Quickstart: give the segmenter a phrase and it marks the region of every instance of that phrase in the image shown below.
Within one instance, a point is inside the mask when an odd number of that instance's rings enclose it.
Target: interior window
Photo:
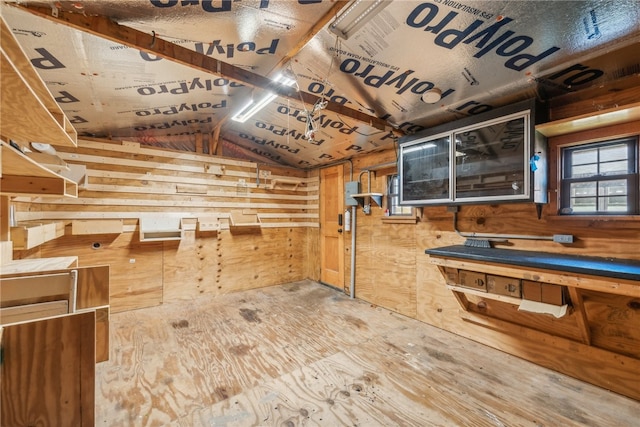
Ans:
[[[563,148],[561,152],[562,160],[561,201],[560,213],[567,215],[629,215],[638,214],[638,137],[633,137]]]
[[[413,215],[413,208],[409,206],[399,206],[400,199],[400,195],[399,180],[397,174],[387,176],[387,199],[386,214],[389,216],[406,216]]]

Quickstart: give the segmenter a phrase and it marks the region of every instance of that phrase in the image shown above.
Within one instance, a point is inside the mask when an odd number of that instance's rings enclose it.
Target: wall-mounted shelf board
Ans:
[[[86,165],[74,164],[67,164],[68,170],[62,170],[59,174],[77,184],[78,186],[82,187],[86,184],[87,170]]]
[[[141,216],[139,222],[140,242],[146,242],[180,240],[182,239],[181,218],[170,218],[159,216],[149,216]]]
[[[0,167],[1,184],[0,191],[2,194],[13,195],[36,196],[60,196],[77,197],[78,192],[78,188],[76,183],[55,173],[52,171],[40,165],[17,150],[4,141],[0,141],[0,156],[1,160]]]
[[[229,218],[229,224],[231,232],[241,230],[245,231],[256,230],[260,230],[262,225],[258,214],[252,211],[248,210],[244,210],[242,211],[231,211]]]
[[[1,77],[0,115],[3,119],[0,123],[0,134],[8,138],[24,143],[34,141],[56,145],[77,146],[77,133],[33,67],[8,26],[0,17],[0,39],[1,47],[0,51]]]
[[[176,193],[191,194],[207,194],[208,190],[208,186],[200,184],[176,184]]]
[[[374,203],[380,207],[382,207],[382,201],[383,193],[357,193],[355,194],[351,194],[351,197],[357,201],[360,206],[369,205],[368,200],[373,200]]]
[[[292,187],[289,189],[296,190],[300,185],[304,185],[302,181],[298,179],[286,178],[272,178],[268,189],[274,189],[278,186],[282,188],[287,187]]]
[[[37,163],[46,168],[58,174],[70,171],[69,167],[64,160],[62,160],[59,156],[46,153],[35,152],[25,152],[25,155]]]
[[[110,234],[119,234],[123,232],[123,226],[124,220],[120,219],[89,219],[87,220],[73,220],[71,223],[71,234],[76,235]]]
[[[14,250],[26,250],[31,249],[51,240],[55,239],[64,235],[64,231],[65,223],[60,221],[61,222],[43,223],[22,223],[17,226],[11,228],[11,238]]]

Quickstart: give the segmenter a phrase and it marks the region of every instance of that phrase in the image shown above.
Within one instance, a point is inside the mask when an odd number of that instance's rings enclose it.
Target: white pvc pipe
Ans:
[[[351,235],[352,239],[351,244],[351,257],[350,292],[350,298],[353,299],[355,298],[355,263],[356,241],[356,215],[357,211],[356,206],[352,206],[351,222]]]

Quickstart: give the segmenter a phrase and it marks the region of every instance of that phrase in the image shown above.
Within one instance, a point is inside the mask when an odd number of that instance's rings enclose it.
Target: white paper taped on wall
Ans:
[[[522,301],[518,309],[519,311],[523,311],[542,314],[550,314],[557,318],[563,317],[567,314],[567,310],[568,306],[566,304],[561,306],[544,303],[535,301],[527,300],[522,300]]]

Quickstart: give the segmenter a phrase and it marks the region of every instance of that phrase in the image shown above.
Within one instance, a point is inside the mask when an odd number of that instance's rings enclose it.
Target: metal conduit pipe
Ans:
[[[346,159],[336,162],[335,162],[320,166],[318,169],[322,169],[335,166],[346,163],[350,163],[350,181],[354,180],[353,179],[353,163],[351,159]]]
[[[490,239],[493,241],[505,241],[509,239],[537,240],[554,240],[554,236],[544,236],[528,235],[506,234],[496,234],[486,233],[486,234],[471,232],[460,232],[457,228],[457,212],[453,212],[453,224],[454,230],[459,236],[467,238],[479,238]]]
[[[351,220],[352,224],[351,229],[352,238],[351,247],[351,260],[350,283],[350,298],[353,299],[355,298],[355,257],[356,253],[355,249],[356,243],[356,215],[357,211],[356,206],[351,206]]]

